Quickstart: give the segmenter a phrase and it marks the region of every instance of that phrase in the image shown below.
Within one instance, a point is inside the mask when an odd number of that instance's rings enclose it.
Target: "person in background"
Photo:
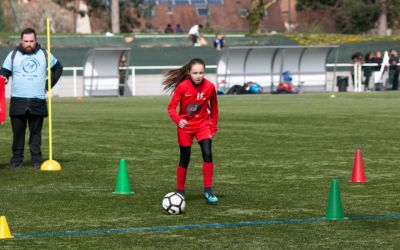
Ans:
[[[181,24],[176,24],[175,33],[183,33],[184,32],[180,25]]]
[[[399,67],[396,65],[399,63],[399,59],[398,52],[394,49],[390,49],[389,52],[389,78],[388,80],[392,87],[392,90],[398,90],[399,72]]]
[[[169,33],[173,33],[174,32],[171,24],[167,24],[166,28],[164,29],[164,33],[168,34]]]
[[[370,91],[370,83],[372,79],[372,74],[374,70],[374,66],[364,66],[363,69],[365,79],[364,84],[364,90],[368,91],[369,89]],[[368,52],[365,56],[365,63],[374,63],[375,53],[373,52]]]
[[[363,56],[361,52],[354,52],[356,53],[352,54],[351,59],[353,64],[362,64],[363,62]],[[354,86],[355,81],[354,74],[354,70],[352,70],[351,73],[353,85]]]
[[[197,24],[193,26],[192,26],[189,31],[188,34],[191,41],[194,46],[202,46],[199,43],[198,38],[199,40],[200,33],[203,27],[203,25],[201,24]]]
[[[119,94],[120,96],[124,96],[127,74],[127,66],[128,66],[126,61],[126,57],[125,55],[121,55],[119,62]]]
[[[203,160],[202,168],[203,172],[204,197],[209,204],[214,205],[218,202],[218,198],[214,194],[212,188],[212,184],[214,164],[212,156],[212,137],[217,133],[218,110],[217,95],[215,85],[204,77],[205,71],[205,64],[203,60],[198,58],[194,58],[180,68],[168,71],[163,81],[164,89],[173,91],[173,95],[168,106],[168,113],[177,126],[178,142],[180,149],[180,159],[177,168],[177,192],[185,196],[185,188],[186,176],[191,154],[191,146],[195,137],[200,146]],[[179,105],[179,114],[176,110]]]
[[[383,61],[383,52],[381,50],[377,50],[375,53],[375,57],[373,58],[372,62],[377,64],[379,65],[375,66],[375,70],[373,71],[379,71],[381,67],[381,65]]]
[[[63,67],[59,61],[40,46],[36,41],[36,33],[34,29],[30,28],[26,28],[20,34],[21,39],[19,45],[8,54],[0,70],[0,76],[7,81],[11,75],[13,79],[11,88],[10,111],[11,125],[13,134],[12,153],[12,157],[10,163],[11,168],[21,167],[23,163],[26,126],[28,126],[30,134],[29,142],[31,157],[31,166],[34,168],[40,168],[42,162],[41,143],[41,134],[44,117],[48,115],[46,99],[46,92],[48,88],[47,77],[47,57],[50,56],[51,79],[51,88],[55,85],[61,76],[63,71]]]
[[[382,66],[383,60],[383,54],[382,50],[378,50],[375,52],[375,56],[372,61],[372,62],[378,64],[378,65],[374,67],[373,75],[374,81],[374,89],[377,91],[379,91],[383,89],[382,74],[381,76],[380,70]]]
[[[222,50],[223,49],[225,45],[224,44],[224,39],[221,33],[216,33],[213,44],[215,49],[220,50]]]

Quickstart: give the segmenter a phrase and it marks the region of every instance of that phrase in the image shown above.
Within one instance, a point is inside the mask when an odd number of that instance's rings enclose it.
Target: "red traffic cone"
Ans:
[[[353,168],[352,173],[352,177],[351,182],[367,182],[364,171],[364,169],[362,157],[360,149],[357,149],[356,152],[354,160]]]

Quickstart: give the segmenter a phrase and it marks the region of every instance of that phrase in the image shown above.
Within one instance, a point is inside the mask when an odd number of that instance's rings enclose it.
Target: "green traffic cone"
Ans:
[[[134,192],[131,192],[130,184],[129,183],[129,179],[127,171],[126,162],[124,159],[121,159],[120,162],[117,179],[116,184],[115,192],[113,192],[113,194],[117,194],[130,195],[134,194]]]
[[[323,219],[330,220],[341,220],[346,219],[344,216],[343,205],[342,207],[341,197],[339,189],[339,186],[338,179],[334,178],[336,179],[332,179],[331,183],[329,196],[328,205],[326,213],[326,217]]]

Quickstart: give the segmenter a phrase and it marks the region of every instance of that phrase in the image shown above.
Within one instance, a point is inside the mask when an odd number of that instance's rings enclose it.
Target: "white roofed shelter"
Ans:
[[[303,91],[328,91],[327,86],[326,65],[329,54],[334,50],[335,54],[335,62],[338,55],[338,46],[247,46],[245,47],[229,47],[224,50],[217,64],[216,80],[218,89],[226,91],[231,87],[235,85],[242,85],[248,82],[253,82],[257,83],[263,87],[264,92],[272,92],[277,85],[282,82],[282,72],[289,71],[293,77],[292,84],[297,87],[301,87]]]
[[[130,48],[94,48],[89,51],[84,62],[83,75],[83,89],[84,96],[119,96],[120,94],[119,90],[120,86],[120,74],[119,69],[121,56],[124,56],[128,67],[130,56]],[[128,76],[128,70],[125,70],[125,83]],[[128,88],[127,84],[125,84],[125,88]]]

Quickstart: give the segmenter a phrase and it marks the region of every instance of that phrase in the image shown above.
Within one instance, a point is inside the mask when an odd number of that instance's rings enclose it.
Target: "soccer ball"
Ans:
[[[162,208],[166,213],[173,214],[180,214],[184,212],[185,208],[185,201],[184,197],[180,194],[175,192],[171,192],[167,194],[166,194],[163,199],[162,202]]]

